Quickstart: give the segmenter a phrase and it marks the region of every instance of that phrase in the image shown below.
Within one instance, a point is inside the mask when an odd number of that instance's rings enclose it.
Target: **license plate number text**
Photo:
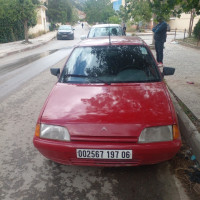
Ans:
[[[76,150],[77,158],[82,158],[99,159],[132,159],[132,150],[105,150],[89,149],[78,149]]]

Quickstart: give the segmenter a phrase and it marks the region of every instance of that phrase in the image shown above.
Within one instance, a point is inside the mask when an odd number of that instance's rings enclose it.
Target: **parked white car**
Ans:
[[[122,25],[116,24],[98,24],[100,25],[96,25],[92,26],[87,36],[86,35],[82,35],[81,38],[82,40],[88,38],[104,37],[107,36],[121,36],[125,35],[125,34],[122,27],[120,26]]]

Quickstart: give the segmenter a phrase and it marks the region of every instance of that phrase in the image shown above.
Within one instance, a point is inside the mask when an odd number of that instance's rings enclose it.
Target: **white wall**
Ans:
[[[37,25],[29,29],[29,34],[33,34],[39,32],[39,31],[43,31],[48,32],[49,30],[49,23],[47,23],[46,18],[46,7],[42,6],[38,8],[37,11]]]
[[[171,18],[169,22],[169,24],[171,28],[171,29],[186,30],[184,29],[188,30],[189,29],[190,17],[192,15],[184,13],[183,13],[180,18]],[[193,24],[193,29],[194,27],[200,18],[200,16],[196,16],[198,17],[195,17]]]

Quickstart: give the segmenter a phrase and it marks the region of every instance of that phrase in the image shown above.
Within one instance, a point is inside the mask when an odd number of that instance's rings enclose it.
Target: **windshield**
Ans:
[[[61,26],[61,28],[60,26],[58,30],[71,30],[72,29],[71,26]]]
[[[89,33],[88,38],[98,37],[109,36],[109,32],[111,36],[122,36],[123,34],[122,28],[118,26],[119,27],[105,27],[91,28],[90,32]]]
[[[77,47],[72,53],[68,61],[65,66],[61,75],[60,81],[64,83],[117,83],[140,82],[151,82],[160,81],[160,77],[154,61],[152,56],[146,48],[145,46],[97,46],[95,47]]]

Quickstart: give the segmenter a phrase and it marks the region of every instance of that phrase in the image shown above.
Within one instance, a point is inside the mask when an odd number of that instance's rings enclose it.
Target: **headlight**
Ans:
[[[57,34],[60,35],[62,33],[58,31]]]
[[[43,138],[57,140],[66,141],[70,141],[70,136],[68,130],[66,128],[59,126],[49,125],[45,124],[41,124],[40,129],[40,137]]]
[[[147,143],[158,142],[171,141],[173,140],[173,136],[172,127],[171,125],[169,126],[165,126],[155,127],[145,128],[141,133],[139,137],[138,143]]]

